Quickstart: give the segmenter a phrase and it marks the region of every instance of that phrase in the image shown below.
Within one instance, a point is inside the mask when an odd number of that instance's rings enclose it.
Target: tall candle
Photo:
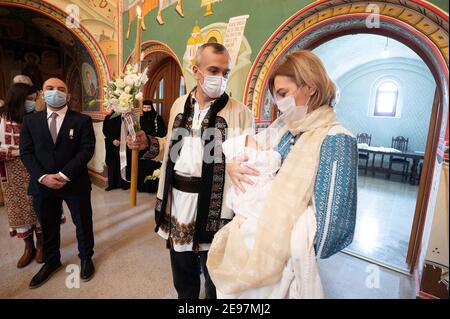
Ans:
[[[136,207],[137,193],[138,168],[138,157],[139,151],[136,149],[132,150],[131,168],[131,172],[130,195],[130,207]],[[137,11],[137,24],[136,35],[135,58],[135,62],[138,66],[138,70],[140,69],[141,53],[141,23],[142,25],[141,9],[138,5],[136,9]],[[139,123],[139,117],[136,122]]]
[[[139,67],[140,66],[141,54],[141,28],[142,22],[141,9],[139,5],[138,5],[136,9],[137,15],[137,23],[136,36],[135,55],[135,63],[137,63]]]

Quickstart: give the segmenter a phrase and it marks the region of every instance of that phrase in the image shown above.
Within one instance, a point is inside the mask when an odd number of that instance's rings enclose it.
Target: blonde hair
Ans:
[[[329,77],[319,57],[310,51],[306,50],[301,50],[287,55],[274,69],[269,79],[269,89],[273,96],[274,94],[274,81],[277,76],[285,76],[290,78],[300,87],[306,85],[316,88],[316,89],[309,102],[309,107],[311,111],[314,110],[323,105],[333,106],[336,98],[336,86],[332,80]]]

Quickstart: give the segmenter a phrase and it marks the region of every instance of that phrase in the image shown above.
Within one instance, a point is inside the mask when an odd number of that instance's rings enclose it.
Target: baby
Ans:
[[[240,155],[247,155],[249,160],[241,164],[260,172],[260,176],[248,176],[255,183],[252,185],[245,185],[246,191],[244,193],[235,186],[231,186],[225,195],[225,203],[234,213],[248,219],[240,227],[242,232],[245,236],[248,248],[252,248],[255,235],[257,220],[262,211],[266,199],[274,178],[281,165],[281,155],[277,152],[271,149],[267,150],[262,150],[254,138],[248,135],[242,135],[236,137],[227,139],[222,145],[224,153],[228,161]]]

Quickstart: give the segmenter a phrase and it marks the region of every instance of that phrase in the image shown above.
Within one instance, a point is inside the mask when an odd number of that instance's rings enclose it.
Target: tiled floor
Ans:
[[[362,256],[383,262],[406,270],[407,266],[405,262],[416,202],[418,190],[418,186],[413,186],[408,183],[401,183],[395,179],[387,180],[381,177],[375,177],[360,175],[358,182],[358,206],[356,230],[353,242],[347,249]]]
[[[93,190],[94,226],[96,243],[94,261],[98,270],[95,276],[89,283],[81,283],[80,288],[68,289],[65,284],[70,273],[62,270],[43,286],[34,290],[28,289],[28,284],[33,275],[39,270],[40,266],[34,263],[23,269],[17,269],[15,265],[23,249],[23,242],[9,238],[7,222],[4,208],[0,208],[0,298],[176,298],[176,293],[173,287],[169,258],[164,242],[153,232],[154,226],[153,215],[154,195],[138,194],[138,207],[130,209],[128,203],[128,192],[120,190],[105,192],[94,185]],[[415,298],[414,282],[412,278],[384,269],[347,255],[340,253],[326,260],[320,260],[319,265],[325,292],[327,298]],[[68,216],[68,223],[62,226],[62,259],[64,266],[78,263],[74,227]]]

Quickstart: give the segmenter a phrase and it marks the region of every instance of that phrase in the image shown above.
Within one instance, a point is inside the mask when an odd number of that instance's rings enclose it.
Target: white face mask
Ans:
[[[282,118],[287,118],[294,117],[297,119],[303,118],[307,113],[308,111],[308,104],[311,97],[308,98],[308,100],[305,105],[299,106],[297,106],[295,100],[294,95],[291,95],[276,101],[277,106],[280,111],[282,114]]]
[[[201,86],[204,92],[209,98],[214,99],[220,97],[225,91],[227,84],[228,79],[221,76],[204,75],[204,82]],[[198,72],[202,73],[199,69]]]

